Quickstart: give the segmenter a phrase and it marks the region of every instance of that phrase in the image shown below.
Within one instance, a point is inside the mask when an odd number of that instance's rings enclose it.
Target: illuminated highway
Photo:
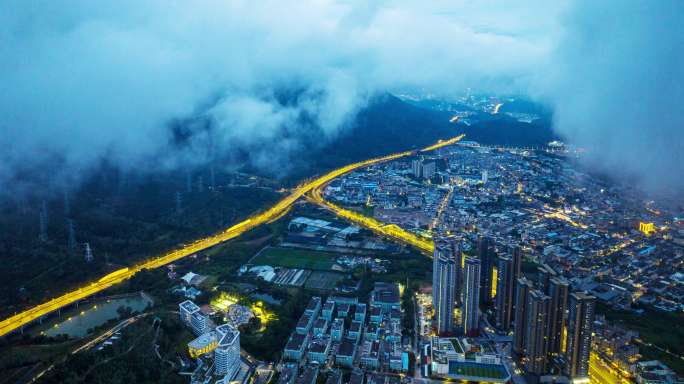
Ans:
[[[262,224],[274,221],[284,215],[293,203],[308,192],[346,173],[372,164],[391,160],[415,153],[414,151],[409,151],[379,158],[371,159],[346,166],[300,185],[287,197],[265,212],[238,224],[212,237],[200,240],[188,245],[183,248],[136,266],[118,271],[104,277],[97,282],[21,313],[0,322],[0,337],[20,329],[26,325],[43,320],[49,314],[66,306],[72,304],[133,276],[137,272],[143,269],[156,268],[234,238],[251,229]],[[378,221],[373,220],[381,232],[411,244],[431,254],[433,246],[432,242],[424,241],[394,225],[386,226]],[[450,145],[461,139],[464,135],[445,141],[441,141],[437,144],[422,150],[427,151]],[[360,215],[339,209],[336,213],[353,221],[367,219]]]
[[[496,105],[495,109],[493,113],[493,114],[497,114],[500,106],[504,105],[503,104],[499,104],[497,105]]]
[[[402,242],[410,244],[422,251],[431,256],[434,250],[434,243],[420,238],[414,234],[406,231],[395,225],[388,225],[373,218],[366,217],[355,211],[344,209],[333,204],[324,199],[321,195],[320,187],[312,189],[310,200],[330,210],[336,215],[347,219],[356,224],[372,230],[385,236],[391,237]]]
[[[609,369],[605,367],[600,364],[600,360],[595,353],[591,353],[589,368],[589,373],[591,377],[593,382],[603,384],[621,384],[621,380],[611,373]]]

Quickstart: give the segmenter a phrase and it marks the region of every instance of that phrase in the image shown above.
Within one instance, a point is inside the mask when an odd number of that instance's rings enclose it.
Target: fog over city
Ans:
[[[240,148],[250,151],[250,158],[258,167],[269,168],[305,150],[299,138],[313,128],[322,132],[328,143],[349,132],[357,114],[376,94],[406,88],[424,88],[436,93],[459,92],[466,87],[480,87],[504,94],[523,92],[554,109],[554,129],[571,145],[592,149],[592,165],[620,175],[635,173],[649,184],[680,184],[684,168],[682,156],[684,111],[684,4],[677,2],[515,2],[439,2],[426,6],[416,2],[240,1],[170,2],[166,1],[65,2],[3,2],[0,12],[0,191],[8,189],[28,171],[49,167],[55,178],[85,174],[105,158],[125,169],[156,171],[205,164]]]

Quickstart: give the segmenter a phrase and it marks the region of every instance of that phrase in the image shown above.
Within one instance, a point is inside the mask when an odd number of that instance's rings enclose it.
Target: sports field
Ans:
[[[308,251],[290,249],[268,248],[252,259],[251,263],[258,265],[268,265],[274,267],[283,267],[324,271],[328,271],[332,269],[333,263],[330,261],[333,255]]]
[[[329,290],[333,290],[337,282],[342,275],[339,273],[332,272],[314,271],[310,275],[305,284],[305,288],[318,289]]]
[[[453,368],[453,373],[457,375],[470,376],[487,378],[500,379],[504,377],[504,373],[499,370],[490,368],[485,368],[465,366],[457,366]]]

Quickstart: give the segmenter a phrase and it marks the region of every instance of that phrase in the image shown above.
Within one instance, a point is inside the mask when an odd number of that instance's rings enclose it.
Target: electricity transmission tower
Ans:
[[[92,256],[91,250],[89,246],[89,243],[85,243],[86,249],[86,261],[88,261],[88,262],[93,260],[93,254]]]
[[[191,176],[188,172],[187,177],[187,192],[190,193],[192,191]]]
[[[175,210],[176,215],[180,215],[182,212],[182,201],[180,193],[177,190],[176,193],[176,212]]]
[[[198,188],[199,192],[202,192],[203,188],[203,181],[201,176],[199,176],[198,179]]]
[[[77,249],[77,244],[75,238],[75,232],[74,228],[73,221],[72,219],[67,219],[68,232],[69,236],[69,248],[73,249]]]
[[[46,231],[46,220],[45,216],[43,212],[41,212],[40,215],[40,241],[44,242],[48,242],[48,237]]]
[[[64,189],[64,204],[65,214],[70,214],[70,210],[68,196],[67,191],[68,190]]]
[[[216,192],[215,184],[214,169],[215,168],[211,167],[211,187],[212,191]]]

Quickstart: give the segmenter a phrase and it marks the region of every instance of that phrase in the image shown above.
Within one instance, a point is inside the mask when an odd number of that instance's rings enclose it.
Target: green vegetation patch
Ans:
[[[263,265],[267,265],[275,267],[282,267],[326,271],[331,270],[333,265],[331,261],[333,255],[329,254],[298,250],[272,248],[268,248],[252,260],[252,264]]]
[[[463,353],[463,351],[461,347],[459,342],[455,339],[452,339],[451,342],[454,348],[457,353]]]

